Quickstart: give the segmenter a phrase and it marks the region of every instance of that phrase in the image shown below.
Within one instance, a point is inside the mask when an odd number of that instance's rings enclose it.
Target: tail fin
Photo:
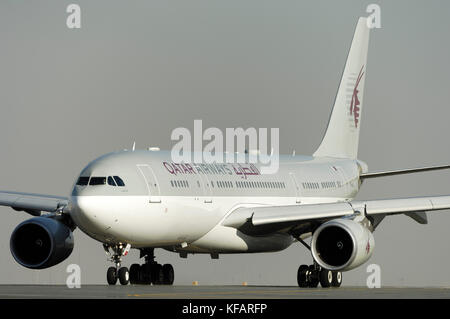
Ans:
[[[320,145],[314,154],[317,157],[335,157],[356,159],[357,155],[361,117],[363,102],[364,85],[366,72],[366,65],[370,30],[367,24],[367,18],[360,17],[358,21],[339,87],[326,132]]]

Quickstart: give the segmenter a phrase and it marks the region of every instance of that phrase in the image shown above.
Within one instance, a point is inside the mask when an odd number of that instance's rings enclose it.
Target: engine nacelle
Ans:
[[[43,217],[36,217],[23,222],[16,227],[11,236],[10,243],[10,248],[13,258],[22,266],[33,269],[44,269],[55,265],[66,259],[72,252],[74,244],[72,232],[69,227],[54,219]]]
[[[370,230],[355,221],[346,219],[335,219],[322,224],[314,233],[312,239],[311,249],[314,260],[323,268],[334,271],[345,271],[350,270],[366,262],[371,257],[375,245],[374,238]]]

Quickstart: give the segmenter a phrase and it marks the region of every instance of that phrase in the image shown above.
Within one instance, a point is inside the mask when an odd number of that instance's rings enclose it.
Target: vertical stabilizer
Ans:
[[[370,29],[367,25],[367,18],[360,17],[358,21],[339,87],[326,132],[319,147],[313,155],[317,157],[335,157],[356,159],[357,155],[363,103],[364,86],[366,74],[366,67]]]

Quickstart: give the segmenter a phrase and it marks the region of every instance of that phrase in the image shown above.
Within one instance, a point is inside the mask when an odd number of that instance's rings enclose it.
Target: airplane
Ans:
[[[357,158],[370,28],[367,24],[367,18],[359,18],[326,130],[320,145],[312,156],[280,155],[278,172],[274,174],[261,174],[261,165],[247,160],[237,163],[173,162],[170,152],[157,149],[139,150],[125,150],[106,154],[88,163],[76,179],[69,196],[65,197],[6,191],[0,191],[0,204],[34,216],[21,223],[13,230],[10,241],[11,254],[18,264],[31,269],[49,268],[67,259],[73,250],[74,240],[73,234],[76,228],[102,244],[114,265],[107,269],[106,278],[108,284],[173,285],[175,276],[173,265],[157,263],[154,252],[158,248],[179,254],[184,259],[190,254],[210,254],[212,258],[218,258],[220,254],[260,253],[282,251],[297,241],[311,251],[312,263],[300,265],[297,272],[298,287],[339,287],[342,283],[342,273],[355,268],[368,261],[374,251],[375,243],[373,233],[386,216],[403,214],[422,224],[428,223],[426,213],[450,208],[450,196],[419,197],[372,200],[354,200],[362,183],[373,178],[443,169],[449,169],[450,165],[377,172],[369,172],[367,163]],[[139,250],[142,264],[132,264],[129,269],[122,266],[122,260],[132,248]]]

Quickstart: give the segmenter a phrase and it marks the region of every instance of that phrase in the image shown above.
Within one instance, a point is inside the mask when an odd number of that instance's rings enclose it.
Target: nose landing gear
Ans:
[[[115,267],[109,267],[107,271],[107,281],[109,285],[115,285],[119,279],[120,285],[127,285],[129,282],[129,271],[127,267],[121,267],[121,260],[122,256],[127,256],[128,252],[131,247],[129,244],[125,246],[121,243],[116,245],[110,245],[104,244],[103,247],[106,252],[110,256],[109,260],[115,264]]]

